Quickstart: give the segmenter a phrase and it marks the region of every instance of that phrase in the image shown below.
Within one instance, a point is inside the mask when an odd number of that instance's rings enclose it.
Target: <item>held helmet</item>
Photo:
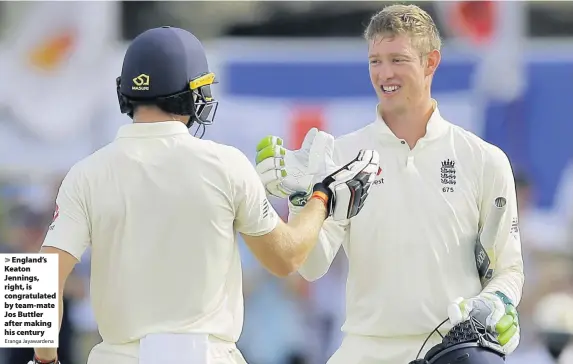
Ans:
[[[486,328],[475,318],[471,318],[453,327],[443,339],[441,343],[433,347],[428,351],[423,359],[414,360],[409,364],[448,364],[452,363],[461,364],[501,364],[505,363],[505,355],[501,347],[498,343],[494,336],[487,332]]]
[[[204,49],[200,41],[192,34],[185,30],[167,26],[148,30],[137,36],[128,47],[124,59],[121,75],[116,80],[117,94],[121,112],[127,114],[133,119],[134,107],[138,105],[155,105],[165,112],[180,115],[189,115],[188,129],[194,122],[203,126],[212,124],[214,119],[218,103],[212,96],[210,86],[215,83],[215,74],[209,71],[208,63]]]

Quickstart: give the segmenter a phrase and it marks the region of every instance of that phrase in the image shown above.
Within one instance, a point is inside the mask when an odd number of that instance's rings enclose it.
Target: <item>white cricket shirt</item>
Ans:
[[[150,333],[207,333],[232,343],[238,340],[243,322],[242,274],[235,232],[256,236],[271,232],[278,223],[278,216],[266,198],[266,194],[254,167],[240,151],[232,147],[198,139],[190,135],[186,126],[178,121],[152,123],[135,123],[121,127],[114,141],[72,167],[61,185],[57,199],[58,212],[43,245],[63,249],[79,259],[87,247],[91,245],[91,298],[96,320],[103,340],[111,344],[132,342]]]
[[[339,223],[327,220],[321,232],[320,241],[299,271],[307,280],[315,280],[324,275],[341,244],[349,260],[346,299],[346,322],[341,330],[350,334],[380,337],[398,337],[427,334],[447,317],[447,305],[458,297],[472,298],[483,290],[477,271],[474,250],[479,230],[496,196],[506,197],[508,210],[495,246],[498,261],[496,274],[485,290],[492,291],[501,290],[517,304],[520,300],[523,281],[523,268],[519,232],[510,231],[517,218],[516,198],[513,174],[507,157],[501,150],[442,118],[436,106],[425,135],[411,151],[406,141],[399,140],[380,118],[360,130],[337,139],[334,146],[335,163],[342,165],[355,158],[360,149],[373,149],[379,152],[381,169],[362,211],[349,222]]]

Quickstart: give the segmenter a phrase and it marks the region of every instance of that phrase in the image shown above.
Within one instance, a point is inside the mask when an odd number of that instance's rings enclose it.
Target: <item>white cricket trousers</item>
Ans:
[[[139,343],[135,343],[122,345],[113,345],[103,342],[93,347],[90,353],[87,364],[139,364],[139,359],[138,355],[139,351]],[[222,341],[215,338],[209,337],[209,360],[208,364],[247,364],[242,355],[234,343]]]
[[[353,335],[346,335],[343,340],[341,346],[332,356],[326,364],[406,364],[414,360],[424,341],[428,335],[415,336],[398,338],[381,338]],[[441,342],[442,338],[438,334],[434,334],[427,342],[420,356],[422,358],[429,349]]]

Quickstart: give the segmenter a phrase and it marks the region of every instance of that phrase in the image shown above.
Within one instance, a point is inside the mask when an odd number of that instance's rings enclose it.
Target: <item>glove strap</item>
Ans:
[[[500,291],[496,291],[494,294],[499,298],[500,298],[505,305],[509,305],[514,306],[513,302],[502,292]]]
[[[302,192],[294,192],[296,193],[290,195],[289,198],[289,203],[293,206],[299,208],[304,207],[308,201],[310,197],[310,193]]]
[[[59,364],[57,356],[54,360],[48,361],[40,359],[34,353],[34,356],[33,360],[34,364]]]

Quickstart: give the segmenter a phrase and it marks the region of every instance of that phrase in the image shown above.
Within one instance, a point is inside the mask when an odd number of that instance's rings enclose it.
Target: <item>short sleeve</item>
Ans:
[[[90,244],[90,226],[87,212],[86,211],[85,187],[83,183],[83,178],[75,166],[68,173],[60,186],[56,200],[56,205],[52,224],[49,226],[48,231],[43,243],[43,247],[54,247],[69,253],[79,260]]]
[[[263,185],[254,167],[243,153],[235,149],[233,161],[231,178],[233,191],[233,202],[235,209],[235,227],[237,231],[243,234],[251,236],[258,236],[266,234],[274,230],[278,223],[280,218],[271,204],[268,199]]]

